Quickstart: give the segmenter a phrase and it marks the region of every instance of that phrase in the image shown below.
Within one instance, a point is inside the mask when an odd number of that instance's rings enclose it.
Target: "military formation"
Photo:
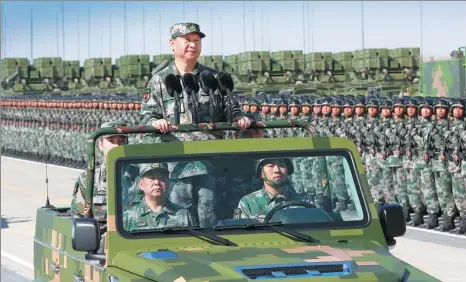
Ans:
[[[455,99],[421,97],[402,97],[386,98],[375,95],[362,96],[342,95],[316,96],[306,95],[297,97],[282,95],[268,96],[259,94],[257,98],[240,100],[243,111],[250,113],[264,121],[282,119],[290,120],[295,119],[307,120],[312,126],[311,131],[316,136],[328,137],[332,136],[348,138],[354,141],[361,155],[366,171],[373,198],[380,203],[398,203],[404,207],[406,221],[415,226],[423,225],[429,229],[439,229],[443,231],[455,231],[455,218],[459,223],[457,232],[464,234],[466,227],[466,186],[465,182],[466,164],[464,160],[466,131],[464,119],[465,111],[465,99]],[[286,130],[275,130],[267,129],[266,137],[291,137],[297,134]],[[412,219],[409,211],[415,211]],[[425,214],[429,215],[424,221]]]
[[[466,164],[464,160],[466,133],[464,118],[465,101],[461,99],[410,97],[385,98],[374,95],[361,96],[343,95],[290,95],[285,91],[275,95],[260,93],[254,98],[237,96],[237,100],[243,112],[257,120],[308,120],[310,125],[309,131],[293,129],[265,129],[261,138],[279,138],[297,136],[336,136],[348,138],[354,141],[360,153],[365,166],[372,195],[378,203],[400,203],[405,209],[406,221],[415,226],[424,226],[428,228],[464,233],[466,216],[466,190],[465,186]],[[85,140],[89,133],[98,129],[101,124],[114,120],[123,120],[129,125],[139,125],[141,107],[136,98],[99,97],[92,100],[73,97],[45,97],[41,99],[29,100],[13,97],[2,101],[2,153],[11,156],[83,168],[87,158]],[[128,143],[142,142],[142,136],[131,136]],[[339,198],[344,202],[350,202],[348,193],[343,192]]]

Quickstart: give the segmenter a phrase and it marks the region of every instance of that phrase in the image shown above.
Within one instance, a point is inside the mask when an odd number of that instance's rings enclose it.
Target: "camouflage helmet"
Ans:
[[[279,107],[282,106],[288,106],[288,103],[286,99],[278,99],[277,104]]]
[[[454,99],[456,100],[453,100],[450,108],[453,109],[455,107],[459,107],[465,109],[465,104],[463,100],[459,99]]]
[[[392,102],[393,107],[399,106],[403,107],[406,105],[403,102],[403,100],[399,98],[394,98]]]
[[[321,106],[330,106],[331,104],[331,103],[329,98],[323,98],[321,102]]]
[[[313,102],[312,99],[303,99],[301,102],[301,107],[306,106],[312,107]]]
[[[150,171],[159,170],[161,171],[168,176],[169,172],[168,167],[166,163],[144,163],[139,166],[139,174],[140,178],[144,177],[145,174]]]
[[[358,107],[358,106],[362,107],[366,107],[366,104],[365,99],[356,99],[356,101],[354,103],[354,107]]]
[[[351,107],[353,108],[355,103],[351,100],[349,99],[348,99],[344,101],[343,106],[344,107]]]
[[[379,102],[377,99],[370,99],[366,105],[366,107],[375,107],[379,108],[380,107]]]
[[[268,99],[266,98],[268,97],[264,97],[261,103],[260,102],[260,106],[269,106],[270,104]]]
[[[322,104],[322,99],[320,98],[318,98],[314,100],[313,106],[321,106]]]
[[[450,109],[448,101],[444,99],[438,99],[438,102],[437,100],[434,106],[434,110],[439,107],[444,107],[448,109],[449,107]]]
[[[261,172],[265,162],[270,161],[284,161],[286,165],[288,170],[287,174],[288,176],[292,174],[294,171],[294,167],[291,161],[287,158],[264,158],[262,159],[256,160],[255,167],[255,173],[256,177],[261,178]]]
[[[254,105],[259,106],[260,103],[259,102],[257,99],[251,99],[249,103],[249,106],[253,106]]]
[[[433,109],[433,104],[432,100],[426,99],[422,99],[419,104],[419,108],[422,109],[420,108],[427,107]]]
[[[241,103],[242,106],[247,105],[249,105],[249,99],[247,98],[245,98]]]
[[[419,106],[419,104],[417,100],[415,99],[410,98],[412,99],[407,99],[405,103],[405,106],[408,107],[413,107],[411,106],[418,108]]]
[[[383,100],[382,102],[381,100],[380,107],[381,108],[390,108],[390,110],[393,106],[393,105],[392,101],[388,100]]]
[[[297,106],[299,107],[301,106],[301,102],[297,99],[291,99],[289,104],[288,105],[289,107],[293,106]]]
[[[342,100],[340,99],[333,99],[331,103],[331,107],[337,107],[342,108],[343,104]]]

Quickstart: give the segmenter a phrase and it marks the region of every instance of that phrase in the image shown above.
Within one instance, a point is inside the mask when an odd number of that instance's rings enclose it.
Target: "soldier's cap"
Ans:
[[[391,108],[393,107],[393,103],[389,100],[383,100],[385,101],[381,101],[380,106],[382,108]]]
[[[460,100],[461,99],[457,99],[453,101],[451,107],[452,110],[455,107],[460,107],[464,109],[465,108],[464,101]]]
[[[289,107],[294,106],[299,106],[297,107],[301,106],[301,102],[297,99],[291,99],[290,104],[289,102]]]
[[[250,106],[254,105],[259,106],[259,101],[256,99],[251,99],[249,103],[249,107]]]
[[[171,26],[170,30],[171,36],[172,39],[191,33],[196,33],[202,38],[206,37],[204,33],[200,31],[200,27],[198,24],[189,22],[187,23],[177,23]]]
[[[108,128],[115,128],[124,126],[128,126],[126,122],[116,120],[118,121],[111,121],[102,123],[100,127],[101,129]],[[120,135],[121,136],[128,136],[124,134],[111,134],[109,135],[105,135],[104,137],[116,136]]]
[[[433,102],[431,100],[427,99],[422,99],[422,100],[419,104],[419,108],[425,107],[429,107],[429,108],[433,109],[433,105],[432,107]]]
[[[418,101],[415,99],[408,99],[405,104],[407,108],[408,107],[413,106],[415,107],[418,107]]]
[[[343,104],[342,100],[338,99],[333,99],[331,103],[331,107],[342,107],[343,105]]]
[[[168,176],[169,173],[168,166],[166,163],[144,163],[140,165],[139,166],[139,174],[140,178],[141,178],[150,171],[159,170],[161,171]]]
[[[260,178],[262,169],[265,163],[276,161],[284,161],[288,168],[287,175],[291,175],[294,171],[294,167],[291,161],[287,158],[264,158],[262,159],[256,160],[256,166],[255,164],[256,171],[256,175],[259,179]]]
[[[349,100],[345,100],[343,104],[343,107],[354,107],[354,103],[353,101],[348,99]]]
[[[370,99],[372,100],[369,100],[366,106],[367,107],[379,107],[379,101],[375,99]]]
[[[396,99],[393,99],[393,107],[397,106],[401,106],[403,107],[405,106],[402,100],[398,98],[394,98]]]
[[[447,101],[443,99],[438,99],[440,100],[436,101],[434,108],[434,109],[440,107],[444,107],[449,108],[448,101]]]

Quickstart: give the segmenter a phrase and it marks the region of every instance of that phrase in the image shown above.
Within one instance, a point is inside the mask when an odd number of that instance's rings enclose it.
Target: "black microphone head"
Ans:
[[[220,72],[217,77],[219,87],[223,95],[227,94],[226,93],[227,88],[228,89],[231,91],[233,90],[234,86],[234,84],[233,79],[232,79],[230,74],[226,72]]]
[[[206,70],[204,71],[202,71],[200,75],[200,80],[202,89],[206,94],[210,92],[208,91],[211,90],[215,91],[218,87],[217,81],[214,75],[210,71]]]
[[[170,75],[167,75],[164,81],[168,94],[172,97],[174,97],[174,93],[177,92],[178,94],[182,92],[182,89],[181,84],[177,76],[173,74],[168,74]]]
[[[188,95],[191,95],[192,90],[193,91],[197,93],[199,90],[199,85],[197,81],[195,76],[191,73],[185,73],[182,78],[182,80],[185,90]]]

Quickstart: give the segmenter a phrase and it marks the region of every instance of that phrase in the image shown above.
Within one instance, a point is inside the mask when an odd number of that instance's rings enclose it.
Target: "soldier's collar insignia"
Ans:
[[[160,166],[160,164],[158,163],[153,163],[151,166],[151,168],[159,168]]]
[[[150,88],[147,88],[145,91],[145,93],[143,97],[144,102],[147,102],[150,98],[150,92],[151,92]]]
[[[136,227],[142,227],[147,225],[147,223],[145,222],[137,222],[135,223]]]
[[[193,24],[192,23],[189,27],[189,31],[193,32],[196,31],[196,26]]]

